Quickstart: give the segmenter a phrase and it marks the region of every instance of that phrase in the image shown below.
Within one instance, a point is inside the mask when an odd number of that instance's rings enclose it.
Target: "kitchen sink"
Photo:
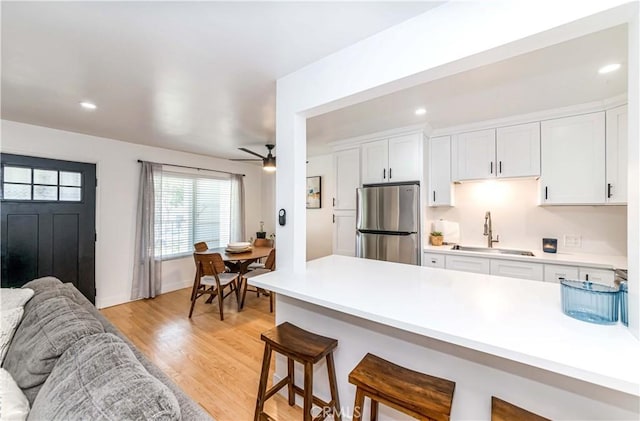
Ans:
[[[481,247],[472,247],[468,246],[454,245],[451,250],[467,251],[474,252],[490,253],[497,254],[504,254],[526,256],[535,256],[532,252],[528,251],[508,249],[495,248]]]

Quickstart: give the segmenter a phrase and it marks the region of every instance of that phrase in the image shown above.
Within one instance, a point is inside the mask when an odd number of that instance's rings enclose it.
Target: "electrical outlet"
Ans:
[[[581,248],[582,245],[581,236],[580,234],[565,234],[564,237],[564,245],[565,247],[576,248]]]

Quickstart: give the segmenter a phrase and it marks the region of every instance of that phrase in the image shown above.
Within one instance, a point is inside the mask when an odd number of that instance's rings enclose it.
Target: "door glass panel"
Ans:
[[[57,201],[57,186],[47,186],[35,185],[33,191],[33,199],[36,200]]]
[[[53,185],[58,185],[58,172],[51,170],[46,170],[34,169],[33,177],[34,179],[34,184]]]
[[[31,185],[17,184],[4,183],[3,188],[3,198],[7,200],[31,200]]]
[[[81,173],[77,172],[70,172],[60,171],[60,185],[67,186],[74,186],[81,187]]]
[[[75,187],[60,187],[60,201],[81,201],[81,188]]]
[[[4,182],[25,183],[31,183],[31,168],[5,166],[4,169]]]

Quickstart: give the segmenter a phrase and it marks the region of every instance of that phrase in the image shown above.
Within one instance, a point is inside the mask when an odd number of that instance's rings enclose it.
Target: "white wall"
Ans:
[[[491,211],[494,235],[500,235],[500,242],[496,247],[538,250],[542,248],[542,237],[558,238],[559,252],[568,252],[627,256],[627,206],[537,206],[538,195],[538,181],[531,179],[463,183],[454,186],[455,207],[427,208],[426,213],[427,221],[442,219],[460,222],[461,238],[459,243],[467,245],[486,245],[486,239],[483,235],[484,216],[486,211]],[[565,234],[582,236],[582,248],[568,248],[563,246],[563,238]],[[430,230],[432,226],[426,225],[425,234]]]
[[[101,308],[129,301],[132,279],[139,169],[138,159],[236,172],[245,174],[246,222],[247,236],[258,230],[260,220],[265,216],[262,212],[262,169],[258,166],[233,162],[226,160],[146,146],[3,120],[1,129],[2,141],[0,148],[2,152],[65,160],[95,163],[98,177],[96,220],[98,240],[96,244],[96,306]],[[195,272],[192,257],[164,262],[163,267],[163,292],[190,286]]]
[[[333,211],[332,201],[335,196],[335,190],[333,168],[333,159],[331,154],[308,157],[307,170],[307,177],[316,176],[321,176],[321,209],[307,209],[306,214],[306,259],[310,260],[325,256],[332,254],[333,230],[333,225],[332,221]]]

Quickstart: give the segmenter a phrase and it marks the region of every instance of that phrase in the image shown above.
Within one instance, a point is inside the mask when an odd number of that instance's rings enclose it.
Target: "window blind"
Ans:
[[[162,175],[155,180],[156,202],[155,212],[156,218],[156,241],[155,254],[165,259],[187,255],[192,253],[194,243],[202,241],[207,242],[210,248],[226,246],[229,242],[231,223],[231,184],[229,178],[175,172],[163,170]]]

